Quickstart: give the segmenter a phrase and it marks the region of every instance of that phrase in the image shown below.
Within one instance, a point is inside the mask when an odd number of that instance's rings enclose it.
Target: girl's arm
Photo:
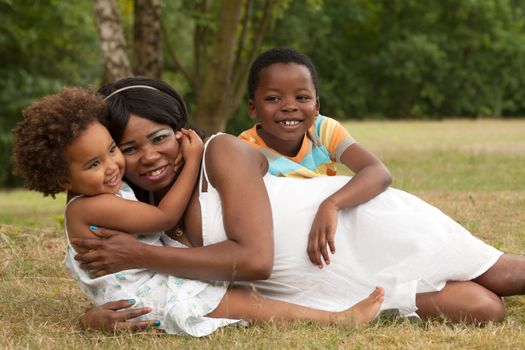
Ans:
[[[194,131],[183,131],[182,150],[185,161],[185,165],[177,179],[157,207],[137,201],[127,200],[114,195],[108,194],[80,198],[70,204],[66,212],[67,218],[68,231],[70,238],[93,237],[93,233],[89,230],[89,226],[106,227],[130,233],[147,233],[168,230],[177,224],[181,218],[187,206],[199,172],[202,152],[202,141]]]
[[[335,252],[334,238],[336,230],[339,210],[356,206],[373,198],[388,188],[392,180],[390,173],[384,164],[372,153],[368,151],[358,144],[354,143],[347,148],[340,157],[341,162],[356,174],[341,188],[323,201],[319,208],[311,228],[307,250],[310,260],[316,265],[322,268],[323,264],[321,259],[321,255],[327,265],[330,263],[327,245],[333,255]]]
[[[253,280],[269,278],[273,265],[273,225],[271,209],[262,174],[266,172],[267,163],[263,155],[230,135],[220,135],[211,140],[206,153],[206,166],[210,182],[219,192],[221,199],[223,218],[228,240],[203,247],[189,249],[184,248],[161,247],[144,244],[133,238],[120,233],[111,232],[100,235],[107,239],[85,239],[73,240],[75,246],[93,251],[77,255],[77,260],[82,262],[81,267],[90,270],[95,277],[131,268],[145,268],[182,277],[206,280]]]

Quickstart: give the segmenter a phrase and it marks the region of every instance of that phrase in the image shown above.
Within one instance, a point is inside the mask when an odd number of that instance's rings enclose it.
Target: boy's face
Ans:
[[[279,151],[279,143],[302,142],[305,133],[312,125],[319,112],[319,102],[310,72],[306,66],[294,63],[277,63],[265,68],[260,72],[259,83],[255,91],[254,99],[249,101],[249,112],[250,118],[259,120],[262,129],[260,134],[267,144]]]
[[[76,194],[89,195],[95,195],[107,193],[116,193],[120,188],[124,171],[125,162],[122,154],[116,145],[106,128],[97,122],[93,122],[66,150],[66,158],[69,164],[68,168],[69,174],[68,176],[59,180],[59,184],[64,188]]]

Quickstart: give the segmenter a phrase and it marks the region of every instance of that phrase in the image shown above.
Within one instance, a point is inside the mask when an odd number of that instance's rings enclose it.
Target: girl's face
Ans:
[[[174,131],[169,125],[161,124],[139,116],[131,114],[123,134],[119,147],[123,154],[126,162],[126,170],[125,174],[128,180],[144,190],[155,192],[166,190],[173,182],[177,176],[177,170],[175,166],[175,161],[179,152],[180,147]]]
[[[89,196],[108,193],[116,193],[120,188],[125,166],[124,157],[114,142],[107,129],[98,122],[94,122],[70,145],[66,151],[66,158],[68,162],[68,176],[59,180],[59,184],[65,189],[75,193]]]
[[[312,125],[319,111],[319,102],[310,72],[306,66],[294,63],[277,63],[264,68],[260,73],[259,82],[254,95],[254,99],[249,101],[249,114],[251,118],[258,119],[261,125],[261,136],[266,143],[277,150],[282,143],[293,142],[302,142],[305,133]]]

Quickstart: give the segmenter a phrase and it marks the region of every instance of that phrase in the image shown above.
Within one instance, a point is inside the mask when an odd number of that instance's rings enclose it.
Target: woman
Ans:
[[[346,232],[336,234],[339,249],[330,266],[322,271],[310,265],[306,252],[307,230],[299,227],[302,223],[309,227],[308,218],[315,213],[319,191],[330,191],[348,178],[309,180],[276,179],[266,175],[267,163],[263,156],[231,136],[221,135],[208,142],[201,180],[195,190],[183,222],[172,230],[179,242],[197,247],[193,249],[146,246],[124,234],[103,230],[97,232],[105,240],[85,239],[75,242],[78,246],[94,250],[78,256],[84,267],[93,271],[96,276],[132,268],[145,268],[182,277],[210,280],[260,281],[252,282],[263,295],[282,300],[330,310],[341,308],[363,298],[372,285],[382,285],[386,290],[384,308],[398,308],[404,315],[416,311],[421,318],[443,314],[453,321],[465,320],[475,322],[498,321],[504,317],[504,307],[499,296],[522,294],[525,288],[524,257],[505,255],[477,240],[436,209],[405,193],[391,189],[375,199],[349,212],[346,221],[359,226],[346,227]],[[181,98],[173,96],[173,90],[158,81],[142,78],[128,78],[109,85],[101,90],[110,106],[110,129],[126,158],[126,178],[137,188],[151,192],[150,202],[158,202],[177,174],[177,154],[173,154],[173,147],[151,137],[156,131],[147,124],[149,119],[176,129],[182,126],[172,115],[160,120],[156,111],[164,104],[177,103],[181,112],[185,110]],[[122,322],[143,311],[114,311],[130,305],[121,302],[90,310],[82,319],[89,326],[143,327]],[[372,238],[360,232],[364,219]],[[395,216],[416,211],[408,220]],[[289,193],[302,198],[291,202]],[[443,266],[434,267],[436,259],[441,259]],[[276,229],[274,242],[272,228],[275,224]],[[297,208],[297,202],[304,204],[303,208]],[[400,205],[405,211],[395,211]],[[387,231],[393,223],[395,230]],[[140,88],[145,85],[156,89]]]

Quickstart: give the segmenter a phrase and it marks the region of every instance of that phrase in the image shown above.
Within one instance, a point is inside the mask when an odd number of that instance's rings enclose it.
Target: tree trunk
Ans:
[[[154,78],[161,78],[162,57],[161,50],[161,33],[160,10],[160,0],[134,0],[134,61],[133,70],[136,75],[146,76]]]
[[[126,48],[126,44],[119,18],[115,0],[93,0],[93,10],[103,58],[107,80],[112,81],[132,75],[132,72]]]
[[[232,76],[232,72],[237,40],[237,33],[240,23],[240,16],[243,5],[243,0],[229,0],[223,2],[223,6],[220,14],[218,28],[214,38],[213,48],[207,66],[205,79],[201,89],[198,94],[199,98],[194,114],[194,120],[197,125],[209,133],[217,132],[224,130],[228,115],[225,113],[229,108],[229,99],[231,98]]]
[[[234,70],[232,79],[231,94],[227,108],[225,112],[228,118],[239,106],[244,95],[245,95],[248,75],[250,67],[256,56],[262,43],[263,38],[268,30],[272,15],[273,0],[266,0],[263,11],[263,16],[254,32],[254,37],[251,41],[251,47],[245,55],[242,55],[242,49],[244,45],[243,41],[244,37],[242,35],[240,45],[235,63]],[[245,18],[250,15],[247,7],[247,13],[245,13]]]

